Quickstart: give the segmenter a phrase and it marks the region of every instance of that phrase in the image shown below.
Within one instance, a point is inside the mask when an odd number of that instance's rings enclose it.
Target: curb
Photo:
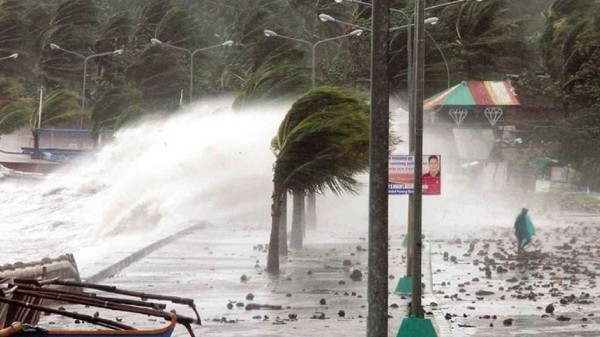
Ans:
[[[105,279],[110,278],[133,263],[140,260],[149,254],[170,243],[182,236],[188,235],[198,230],[205,228],[208,222],[202,222],[191,226],[160,240],[153,243],[135,252],[104,269],[88,277],[82,277],[83,281],[89,283],[96,283]]]
[[[438,306],[432,309],[436,329],[439,333],[439,337],[453,337],[452,331],[450,325],[446,319],[443,311],[439,305],[439,301],[435,295],[435,290],[434,292],[433,285],[431,251],[431,242],[427,240],[428,255],[426,273],[425,275],[428,280],[429,291],[426,295],[434,302],[438,304]]]

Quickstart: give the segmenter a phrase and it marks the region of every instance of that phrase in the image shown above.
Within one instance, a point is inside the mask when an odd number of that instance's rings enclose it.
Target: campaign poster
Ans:
[[[389,157],[389,171],[388,194],[395,195],[411,194],[414,193],[414,164],[415,166],[414,156],[402,155],[393,155]],[[423,192],[424,195],[441,195],[441,155],[423,155],[421,163],[423,166],[422,172],[423,174],[422,178]]]

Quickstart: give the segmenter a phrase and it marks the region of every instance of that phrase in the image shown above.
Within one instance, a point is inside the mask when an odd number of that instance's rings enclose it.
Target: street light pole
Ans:
[[[413,49],[413,41],[412,37],[414,26],[414,13],[409,17],[407,13],[398,9],[391,8],[390,11],[402,14],[408,23],[407,40],[407,53],[408,57],[407,74],[409,124],[409,155],[415,156],[415,127],[414,104],[415,100],[414,75],[413,65],[415,57]],[[407,236],[408,240],[407,257],[407,277],[400,280],[396,291],[405,292],[412,291],[412,276],[414,259],[412,257],[413,250],[414,212],[414,194],[408,195],[408,217]],[[484,0],[457,0],[436,5],[424,8],[424,11],[434,10],[457,4],[466,3],[475,1],[480,2]],[[449,67],[444,54],[435,40],[429,33],[425,31],[433,42],[440,53],[443,59],[446,69],[448,88],[450,87],[450,74]],[[355,0],[334,0],[338,3],[347,2],[372,7],[371,3]],[[335,19],[330,16],[325,14],[320,14],[321,21],[333,21],[348,25],[349,23]],[[435,24],[437,20],[433,22],[428,21],[433,18],[424,19],[424,24]]]
[[[388,336],[388,272],[389,268],[388,253],[388,222],[389,126],[389,0],[374,0],[372,10],[371,74],[371,104],[369,154],[369,187],[368,264],[369,268],[368,279],[368,300],[367,337]]]
[[[5,57],[1,57],[0,60],[0,61],[8,59],[15,59],[17,58],[19,54],[18,53],[14,53],[10,55]]]
[[[316,47],[322,43],[339,39],[346,37],[353,36],[360,36],[364,30],[358,29],[346,34],[321,40],[314,43],[304,40],[279,34],[271,30],[264,30],[265,36],[270,37],[277,37],[294,41],[306,44],[311,48],[311,87],[314,88],[316,87]]]
[[[422,279],[421,275],[422,269],[422,174],[423,140],[423,109],[424,87],[424,21],[425,11],[424,0],[416,0],[415,14],[414,55],[414,68],[413,72],[414,76],[414,101],[412,113],[414,117],[414,153],[415,157],[414,172],[414,202],[413,206],[414,222],[412,249],[413,247],[413,268],[412,301],[410,313],[412,317],[423,318],[423,309],[421,304],[422,284]]]
[[[372,29],[354,24],[335,18],[330,15],[326,14],[320,14],[319,17],[321,21],[326,22],[333,22],[345,25],[365,31],[372,32]],[[389,32],[393,32],[402,29],[406,28],[410,25],[406,24],[408,25],[397,26],[399,27],[394,27],[389,29]],[[426,20],[426,24],[435,24],[439,21],[437,17],[433,17]]]
[[[223,46],[231,46],[234,42],[230,40],[224,42],[219,44],[197,49],[193,50],[188,49],[163,42],[153,37],[150,42],[154,45],[163,45],[172,48],[187,52],[190,58],[190,72],[189,76],[190,80],[189,89],[189,102],[191,103],[193,99],[193,80],[194,58],[195,54],[198,52]]]
[[[67,53],[78,56],[84,60],[83,74],[82,93],[81,112],[84,113],[85,109],[85,96],[87,68],[87,63],[89,59],[103,56],[112,55],[121,55],[124,51],[121,49],[117,49],[113,51],[94,54],[88,56],[69,50],[63,48],[51,42],[50,48],[54,50],[60,50]]]

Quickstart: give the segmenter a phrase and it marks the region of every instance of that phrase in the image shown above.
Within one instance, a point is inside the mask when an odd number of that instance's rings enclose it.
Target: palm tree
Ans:
[[[323,87],[312,91],[301,98],[294,104],[280,125],[277,135],[271,143],[277,157],[274,166],[274,185],[271,210],[272,222],[267,268],[269,272],[279,272],[279,243],[280,205],[287,191],[305,194],[309,193],[324,192],[327,188],[337,194],[345,193],[355,193],[361,185],[353,176],[368,169],[368,138],[369,110],[365,98],[347,89]],[[294,240],[302,240],[301,235]]]
[[[25,93],[23,86],[16,81],[8,78],[0,78],[0,135],[4,134],[8,134],[26,125],[28,119],[26,119],[33,104],[31,100],[24,97]]]
[[[70,123],[84,119],[89,119],[89,115],[81,110],[78,101],[79,94],[75,92],[66,90],[55,90],[44,96],[41,111],[35,108],[29,110],[28,121],[34,140],[35,147],[37,147],[39,141],[37,129],[43,125],[59,125],[65,123]]]
[[[129,107],[138,105],[142,101],[141,94],[138,90],[125,86],[121,86],[119,87],[114,87],[106,91],[95,105],[93,108],[91,115],[92,127],[92,138],[95,142],[98,140],[98,136],[103,128],[115,128],[119,115],[126,111]]]
[[[82,60],[76,56],[68,53],[59,53],[51,51],[49,47],[52,42],[63,48],[85,55],[96,53],[93,48],[97,33],[100,29],[99,13],[98,9],[93,2],[85,0],[68,0],[61,3],[54,12],[50,22],[41,33],[39,47],[42,51],[42,58],[39,65],[39,74],[44,77],[46,83],[51,84],[60,83],[64,85],[68,83],[72,89],[81,88],[80,80],[83,66]]]
[[[525,17],[511,10],[511,0],[499,0],[497,1],[473,2],[463,4],[459,6],[447,6],[440,15],[443,22],[454,28],[455,52],[455,58],[460,61],[460,67],[465,79],[488,79],[503,76],[508,73],[518,73],[527,68],[531,61],[527,55],[531,55],[529,47],[524,37],[524,29]]]
[[[78,93],[64,90],[59,90],[51,92],[43,98],[43,103],[40,112],[34,99],[25,92],[22,85],[15,81],[2,78],[0,80],[0,96],[5,98],[0,102],[0,134],[5,134],[10,133],[24,126],[29,126],[35,143],[37,144],[37,134],[36,130],[42,125],[54,125],[76,121],[88,116],[81,113],[78,103]]]
[[[310,76],[308,72],[294,64],[282,63],[276,64],[266,64],[261,66],[246,79],[245,84],[243,88],[234,101],[233,106],[237,108],[257,102],[264,103],[270,101],[286,99],[299,95],[308,89],[310,81]]]
[[[573,89],[580,87],[582,82],[593,81],[594,76],[585,76],[590,67],[594,67],[593,55],[598,48],[596,43],[600,37],[598,30],[600,23],[591,13],[600,13],[600,6],[591,2],[582,0],[556,0],[545,14],[546,20],[546,29],[541,39],[541,49],[545,69],[555,82],[562,97],[563,111],[566,117],[570,116],[569,106],[572,102],[576,104],[583,97],[571,97]],[[589,84],[587,82],[585,91],[589,92]]]

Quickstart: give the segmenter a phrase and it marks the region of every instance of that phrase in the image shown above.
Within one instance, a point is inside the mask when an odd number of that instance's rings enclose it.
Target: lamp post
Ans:
[[[321,21],[326,22],[333,22],[342,24],[350,26],[354,28],[357,28],[361,30],[371,32],[372,29],[349,23],[335,18],[330,15],[326,14],[320,14],[319,17]],[[436,17],[432,17],[425,20],[425,24],[435,25],[440,20]],[[400,26],[391,28],[390,27],[389,32],[397,31],[398,30],[408,28],[410,24]]]
[[[193,50],[188,49],[163,42],[153,37],[150,42],[154,45],[163,45],[172,48],[187,52],[190,57],[190,71],[189,78],[190,76],[189,100],[191,104],[193,97],[193,80],[194,58],[195,54],[198,52],[207,50],[223,46],[232,46],[234,42],[232,40],[228,40],[224,42],[219,44],[197,49]]]
[[[322,43],[339,39],[346,37],[353,36],[359,36],[363,33],[363,29],[357,29],[347,34],[325,39],[312,43],[308,41],[300,39],[279,34],[271,30],[264,30],[265,36],[270,37],[277,37],[294,41],[306,44],[311,47],[311,84],[312,88],[316,88],[316,47]]]
[[[421,296],[422,292],[421,285],[422,235],[422,169],[421,160],[423,153],[423,112],[424,90],[424,27],[423,27],[425,12],[427,10],[439,8],[471,1],[481,2],[483,0],[460,0],[425,8],[425,0],[416,0],[416,4],[413,16],[415,21],[414,52],[411,56],[414,65],[412,83],[413,93],[412,91],[413,104],[411,112],[410,112],[414,119],[414,124],[410,126],[414,127],[414,152],[415,156],[414,185],[414,203],[413,207],[414,221],[413,240],[412,244],[413,252],[413,275],[412,303],[410,312],[410,316],[414,318],[424,318],[424,313],[421,304]]]
[[[372,11],[371,68],[371,103],[369,149],[369,184],[368,259],[368,294],[367,337],[388,336],[388,273],[389,269],[388,252],[388,199],[389,149],[389,7],[389,1],[374,0]]]
[[[0,60],[0,61],[8,59],[15,59],[17,58],[19,54],[18,53],[14,53],[10,55],[5,57],[1,57]]]
[[[120,55],[123,53],[123,49],[117,49],[113,51],[109,52],[105,52],[86,56],[82,54],[69,50],[63,48],[57,45],[58,44],[51,43],[49,47],[53,50],[60,50],[67,53],[75,55],[83,59],[84,61],[83,74],[82,95],[81,112],[83,113],[85,110],[85,96],[87,68],[87,64],[88,60],[93,58],[110,55]]]
[[[408,60],[407,73],[408,99],[409,123],[409,155],[415,155],[415,127],[414,104],[415,100],[414,73],[413,67],[415,56],[413,50],[412,34],[415,27],[414,21],[415,13],[410,16],[405,12],[399,9],[389,8],[390,12],[401,13],[408,22],[407,47]],[[408,218],[408,228],[407,235],[408,239],[407,262],[407,277],[401,278],[395,291],[406,293],[412,292],[413,284],[412,285],[413,260],[412,256],[413,248],[414,212],[415,208],[414,203],[414,194],[409,195]],[[453,5],[471,2],[475,1],[480,2],[484,0],[456,0],[449,2],[423,8],[424,4],[420,8],[423,12],[442,8]],[[450,73],[448,64],[445,55],[435,40],[429,33],[425,31],[433,42],[440,53],[443,59],[446,69],[448,87],[450,87]],[[372,7],[371,3],[355,0],[335,0],[336,4],[345,2]],[[325,14],[324,17],[320,17],[322,21],[333,21],[345,24],[350,24],[343,21],[337,20]],[[431,24],[430,18],[423,20],[423,24]]]

